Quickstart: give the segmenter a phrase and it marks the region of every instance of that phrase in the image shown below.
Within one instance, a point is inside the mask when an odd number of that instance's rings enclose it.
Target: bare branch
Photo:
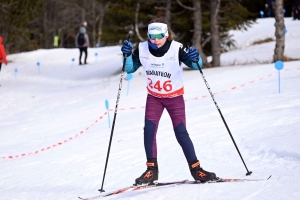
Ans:
[[[211,36],[210,36],[206,38],[202,44],[202,48],[204,48],[207,43],[211,40]]]
[[[166,10],[166,8],[164,7],[159,7],[155,6],[154,9],[161,10]]]
[[[176,0],[179,5],[184,8],[190,10],[196,10],[196,8],[190,7],[183,4],[182,3],[180,0]]]

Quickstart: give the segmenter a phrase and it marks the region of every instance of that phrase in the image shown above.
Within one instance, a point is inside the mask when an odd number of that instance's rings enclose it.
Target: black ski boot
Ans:
[[[216,174],[212,172],[208,172],[204,170],[200,167],[200,163],[199,160],[195,160],[194,162],[189,163],[189,167],[191,172],[191,174],[196,181],[206,182],[211,180],[215,180],[217,179]]]
[[[158,168],[157,159],[155,158],[151,159],[148,159],[147,163],[146,161],[147,169],[140,177],[135,180],[135,185],[148,184],[153,184],[154,181],[158,180]]]

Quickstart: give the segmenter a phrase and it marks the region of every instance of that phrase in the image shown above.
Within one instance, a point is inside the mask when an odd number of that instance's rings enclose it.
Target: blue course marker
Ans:
[[[130,86],[130,82],[133,77],[132,74],[127,74],[126,77],[128,81],[127,92],[127,97],[128,95]]]
[[[265,17],[264,16],[264,12],[262,11],[260,11],[261,18]]]
[[[110,115],[108,109],[109,111],[109,104],[108,100],[105,100],[105,106],[107,110],[108,114],[108,125],[110,129]]]
[[[280,69],[281,71],[284,67],[284,63],[283,62],[279,60],[280,61],[276,61],[275,63],[275,67],[278,71],[278,84],[279,94],[280,92]]]

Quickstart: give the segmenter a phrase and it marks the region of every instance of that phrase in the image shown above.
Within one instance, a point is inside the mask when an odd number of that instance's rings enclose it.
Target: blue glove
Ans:
[[[191,46],[192,47],[189,47],[188,51],[187,49],[188,57],[189,57],[191,61],[196,62],[198,62],[200,55],[199,57],[199,53],[198,51],[195,47]]]
[[[132,43],[130,41],[126,40],[125,40],[123,45],[121,49],[121,51],[125,54],[130,55],[132,52]]]

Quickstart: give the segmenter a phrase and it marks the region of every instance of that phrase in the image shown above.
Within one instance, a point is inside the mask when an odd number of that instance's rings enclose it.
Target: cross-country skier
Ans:
[[[178,142],[181,146],[189,166],[189,168],[194,179],[204,182],[215,179],[216,177],[215,173],[206,171],[201,167],[196,155],[193,144],[186,129],[185,106],[183,95],[184,91],[182,76],[182,62],[187,66],[196,70],[198,69],[197,62],[202,68],[202,60],[196,48],[192,46],[185,52],[181,43],[173,40],[174,34],[171,29],[167,25],[164,19],[160,18],[154,18],[148,25],[148,41],[141,42],[136,50],[132,54],[132,43],[126,40],[122,46],[121,51],[128,56],[125,65],[125,69],[127,73],[133,73],[141,66],[143,66],[147,81],[147,87],[148,93],[145,111],[144,140],[144,147],[146,152],[147,162],[147,170],[139,177],[135,181],[136,184],[145,184],[152,183],[158,179],[158,173],[157,150],[156,137],[159,121],[165,108],[168,112],[172,121],[175,134]]]

